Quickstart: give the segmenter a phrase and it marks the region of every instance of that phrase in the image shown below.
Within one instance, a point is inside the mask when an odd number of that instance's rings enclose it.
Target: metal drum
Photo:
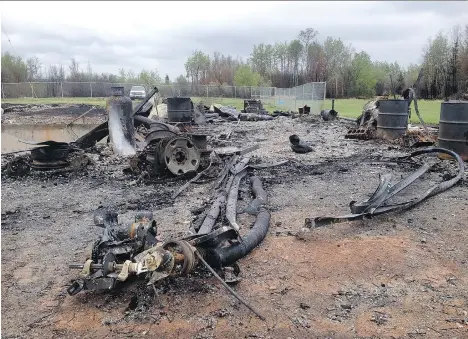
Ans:
[[[377,120],[377,129],[376,134],[379,138],[391,140],[405,135],[408,127],[408,101],[406,100],[392,99],[394,100],[379,100],[379,112]]]
[[[449,101],[441,103],[438,140],[439,147],[445,148],[453,151],[460,155],[464,161],[468,161],[468,101]]]
[[[124,155],[132,155],[136,154],[135,147],[136,146],[134,124],[132,115],[133,111],[132,102],[130,98],[124,96],[124,87],[111,87],[112,96],[108,98],[106,107],[108,115],[109,136],[113,146],[113,150],[115,154]]]
[[[186,122],[191,122],[193,106],[192,102],[190,98],[176,97],[171,98],[167,98],[167,114],[169,123]]]

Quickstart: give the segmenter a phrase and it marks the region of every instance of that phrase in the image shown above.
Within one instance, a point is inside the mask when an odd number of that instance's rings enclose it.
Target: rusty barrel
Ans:
[[[447,101],[441,103],[438,140],[439,147],[445,148],[453,151],[460,155],[464,161],[468,161],[468,101]]]
[[[408,101],[399,99],[391,99],[387,100],[379,100],[379,112],[377,120],[377,128],[376,135],[380,138],[392,140],[405,135],[408,127]]]
[[[171,98],[167,98],[167,115],[169,123],[186,122],[190,122],[192,117],[192,102],[190,98],[178,97],[173,97]]]

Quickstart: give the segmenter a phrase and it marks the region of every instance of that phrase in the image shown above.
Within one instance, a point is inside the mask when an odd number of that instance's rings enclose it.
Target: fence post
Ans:
[[[294,91],[295,105],[295,110],[297,110],[297,87],[294,87]]]
[[[92,87],[92,83],[90,83],[90,89],[91,99],[93,96]]]
[[[208,86],[205,85],[206,91],[206,97],[208,101]]]
[[[323,99],[325,102],[326,98],[326,82],[324,82],[324,92]]]
[[[61,92],[61,96],[63,99],[64,94],[63,96],[63,84],[64,83],[60,82]]]
[[[237,98],[236,87],[235,85],[234,88],[234,98]]]
[[[303,97],[303,107],[305,104],[305,85],[306,84],[302,85],[303,91],[302,95]]]

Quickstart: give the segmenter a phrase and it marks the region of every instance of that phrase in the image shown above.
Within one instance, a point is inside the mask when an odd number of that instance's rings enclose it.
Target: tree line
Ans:
[[[111,82],[143,84],[149,86],[162,83],[197,86],[197,85],[272,86],[280,88],[288,88],[311,82],[327,82],[327,97],[345,98],[352,97],[366,97],[389,94],[393,92],[400,94],[403,89],[414,85],[419,75],[421,75],[417,88],[419,96],[427,99],[449,97],[468,90],[468,24],[463,27],[458,25],[453,27],[450,33],[441,32],[434,37],[429,38],[422,52],[422,63],[403,67],[397,63],[373,61],[367,51],[356,51],[352,44],[347,44],[339,38],[327,37],[321,41],[319,37],[319,32],[312,28],[303,29],[294,40],[271,44],[255,44],[247,61],[217,52],[210,55],[198,50],[194,51],[185,62],[185,73],[170,81],[168,74],[162,79],[157,70],[141,70],[138,74],[131,70],[120,69],[118,74],[94,73],[89,62],[83,67],[73,58],[67,68],[62,65],[52,65],[43,70],[39,60],[34,57],[24,60],[7,52],[2,54],[2,63],[1,77],[2,83],[32,81],[67,82]]]

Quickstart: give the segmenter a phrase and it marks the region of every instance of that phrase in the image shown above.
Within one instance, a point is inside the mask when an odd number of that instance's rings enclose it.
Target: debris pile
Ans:
[[[363,107],[362,113],[355,121],[357,127],[350,128],[345,135],[345,139],[352,139],[367,140],[380,138],[390,142],[394,141],[407,147],[416,147],[433,145],[437,139],[437,131],[432,128],[427,127],[420,115],[415,94],[413,89],[408,89],[401,100],[393,100],[393,102],[408,100],[408,112],[390,113],[382,113],[380,110],[380,103],[383,99],[386,105],[389,100],[385,97],[379,97],[366,103]],[[414,127],[408,124],[408,120],[411,116],[411,109],[409,105],[413,102],[418,117],[421,123],[421,127]],[[381,126],[378,125],[379,117],[381,117]]]
[[[437,163],[423,163],[415,172],[396,183],[391,184],[392,174],[387,174],[381,175],[379,185],[371,197],[363,202],[358,203],[353,200],[350,204],[351,214],[334,217],[327,217],[307,218],[305,221],[305,228],[320,227],[336,223],[367,218],[390,212],[403,211],[411,208],[428,198],[449,189],[462,179],[464,174],[464,163],[460,156],[454,152],[443,148],[428,148],[415,151],[399,160],[410,160],[419,155],[437,153],[447,154],[456,159],[458,167],[457,173],[454,177],[440,183],[432,187],[422,194],[414,198],[404,202],[390,203],[391,199],[400,192],[404,190],[416,180],[433,167]]]
[[[245,150],[232,156],[227,162],[214,185],[211,205],[201,212],[191,228],[191,235],[164,241],[158,239],[157,223],[150,212],[141,212],[136,215],[135,222],[125,228],[119,227],[118,217],[115,212],[101,209],[95,212],[94,221],[96,225],[104,228],[103,233],[95,243],[84,264],[69,264],[71,269],[80,269],[82,277],[73,281],[67,291],[72,296],[83,290],[108,290],[116,287],[119,282],[125,281],[133,276],[140,276],[145,278],[149,286],[164,278],[187,275],[193,272],[201,265],[207,266],[211,270],[211,265],[219,270],[226,266],[230,266],[249,253],[260,244],[267,234],[271,215],[267,209],[268,198],[259,177],[252,176],[250,179],[254,198],[245,211],[256,216],[256,220],[251,230],[241,237],[241,227],[236,221],[238,192],[241,181],[248,173],[250,157],[242,156],[249,150]],[[251,309],[262,318],[256,311]]]
[[[268,114],[268,113],[264,108],[261,102],[261,100],[252,99],[250,100],[244,100],[244,109],[242,113],[253,113],[258,115],[259,114]]]
[[[367,140],[371,139],[375,137],[375,131],[377,127],[377,119],[379,112],[378,107],[379,103],[378,99],[367,102],[363,107],[363,110],[361,115],[356,119],[357,127],[349,129],[344,138],[350,139],[354,139]]]

